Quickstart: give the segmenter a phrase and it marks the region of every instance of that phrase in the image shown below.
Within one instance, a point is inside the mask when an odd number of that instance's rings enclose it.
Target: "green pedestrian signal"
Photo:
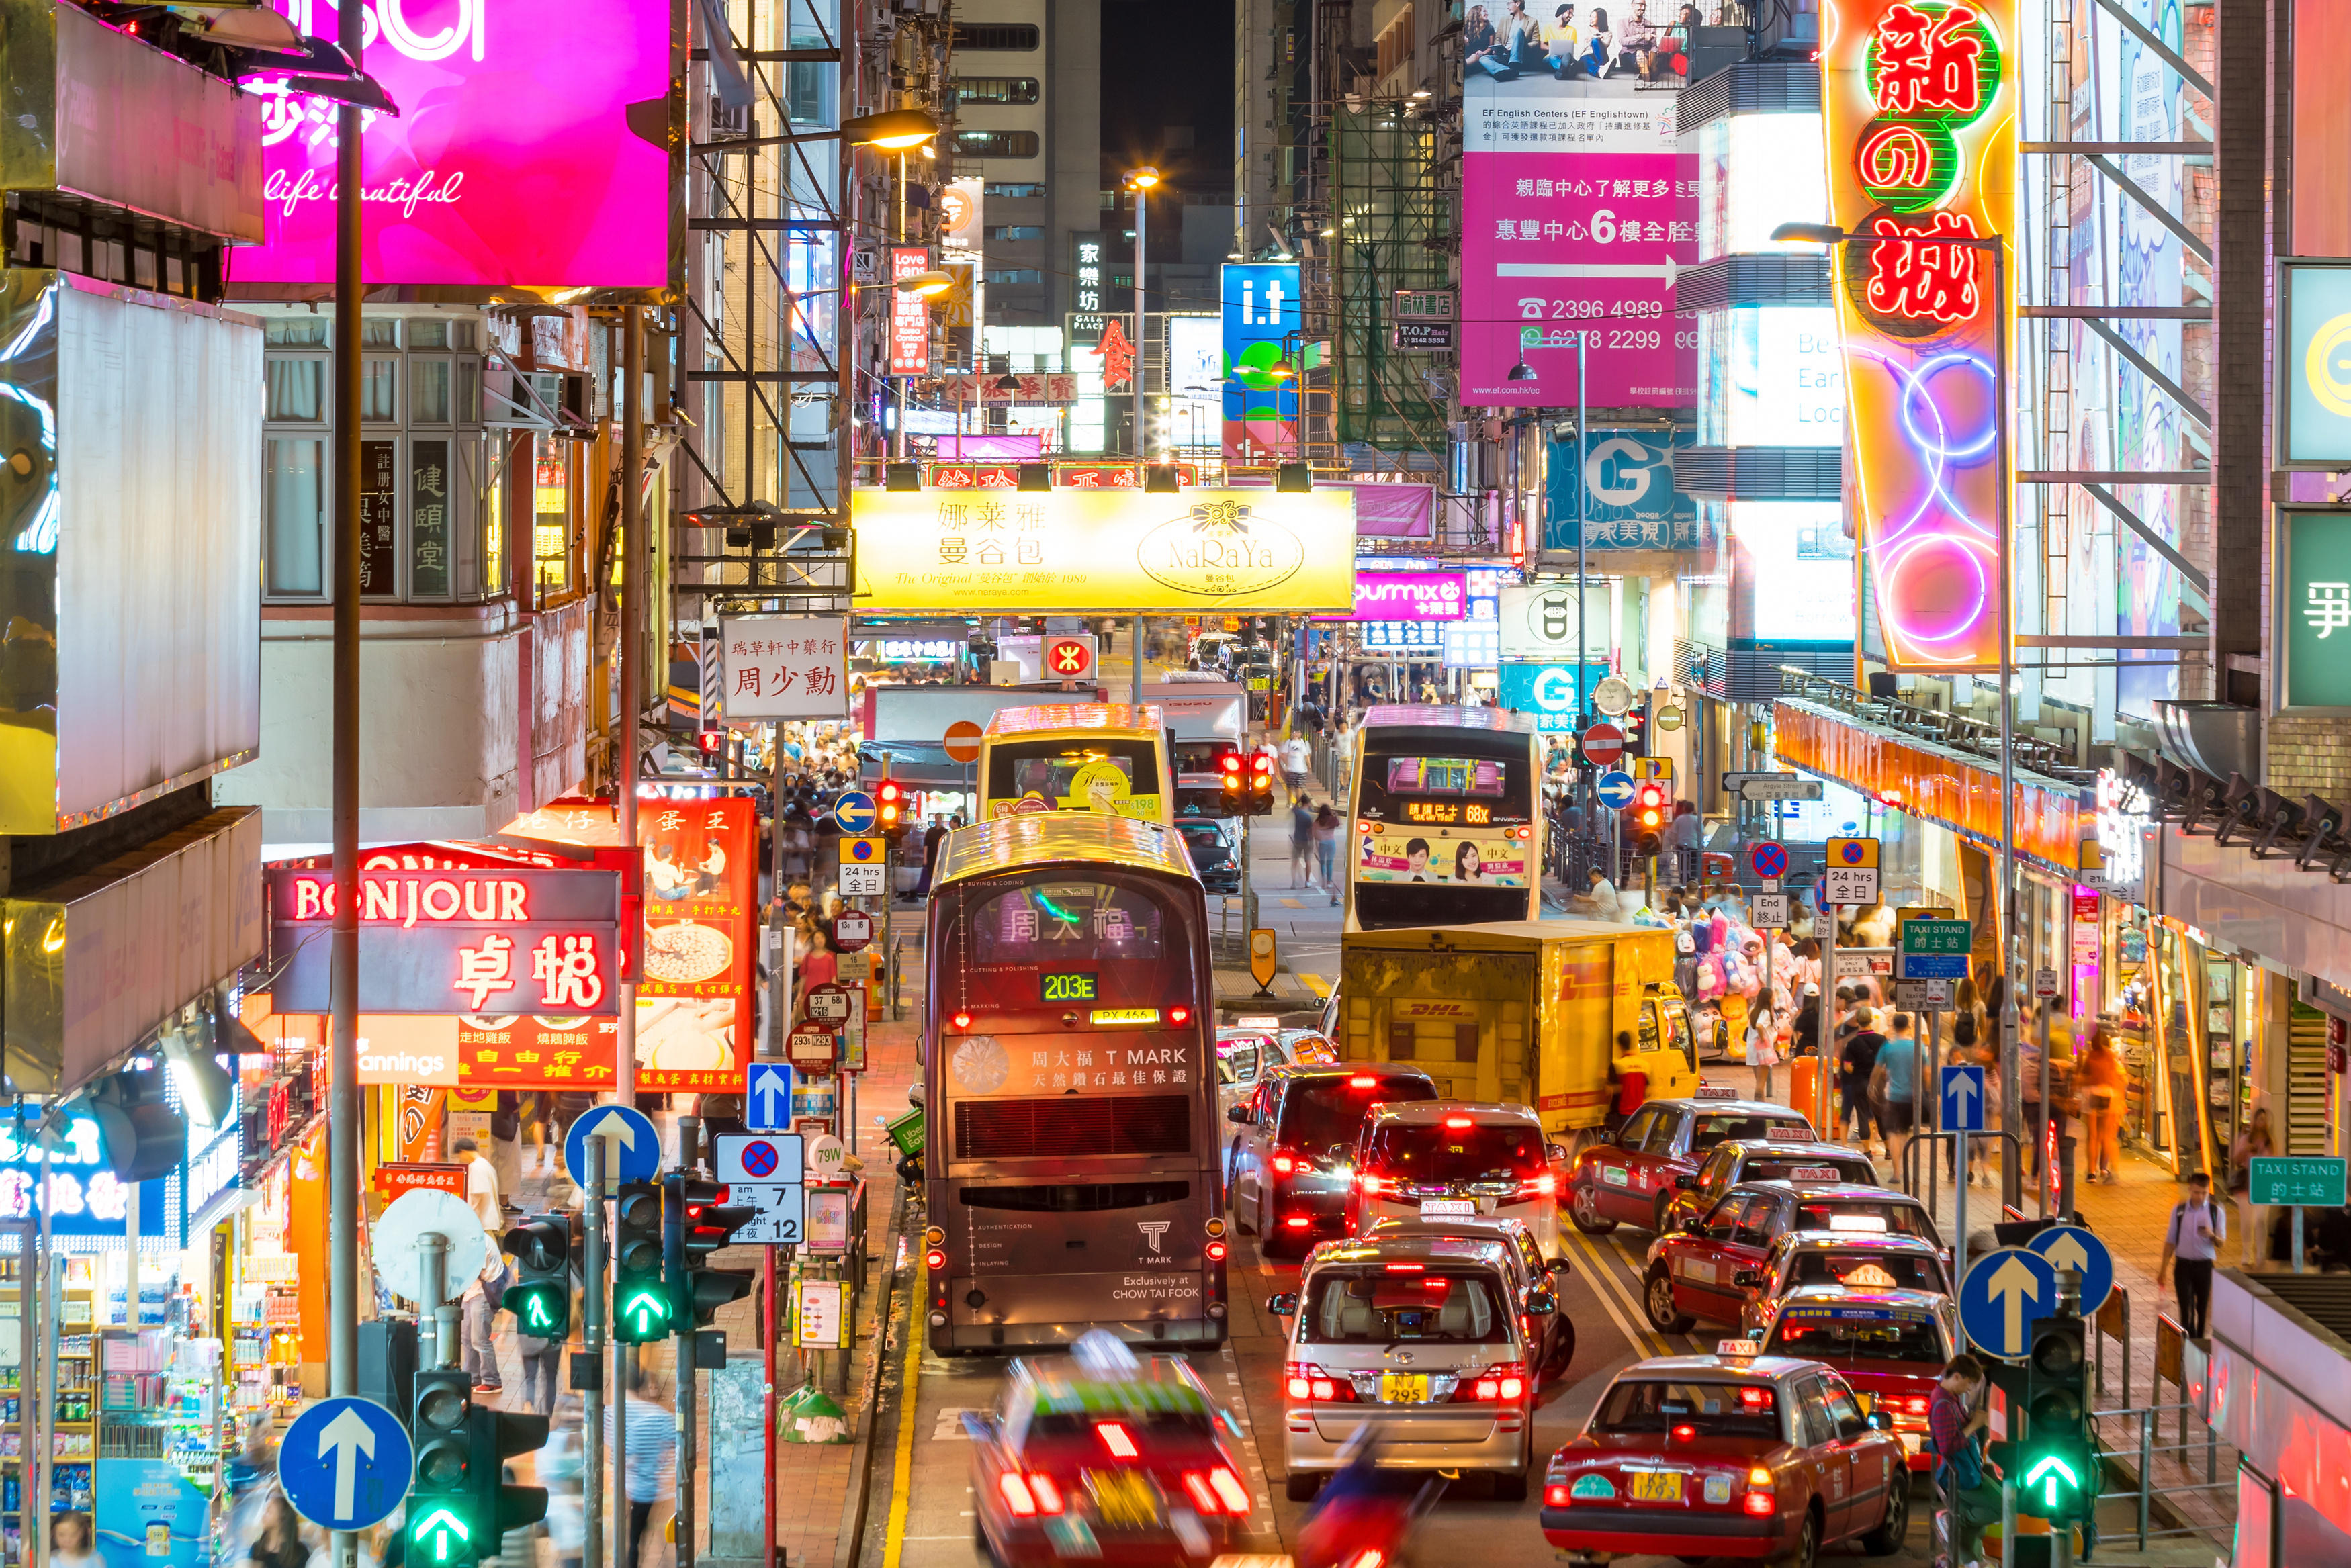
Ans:
[[[2023,1494],[2038,1510],[2041,1517],[2053,1521],[2072,1518],[2081,1492],[2081,1478],[2070,1462],[2054,1453],[2043,1456],[2026,1473],[2022,1488]]]
[[[613,1324],[616,1337],[623,1343],[641,1344],[667,1338],[673,1330],[675,1309],[673,1296],[664,1280],[663,1199],[660,1189],[651,1182],[637,1181],[621,1184],[615,1204]]]
[[[504,1234],[503,1249],[516,1259],[518,1282],[506,1289],[500,1303],[517,1316],[519,1331],[534,1337],[557,1340],[567,1339],[570,1314],[571,1223],[568,1216],[548,1213],[528,1216]]]

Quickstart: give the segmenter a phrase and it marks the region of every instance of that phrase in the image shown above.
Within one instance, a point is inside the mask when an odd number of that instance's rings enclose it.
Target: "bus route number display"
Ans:
[[[1048,1003],[1068,1002],[1094,1002],[1098,996],[1098,975],[1092,972],[1074,971],[1054,972],[1040,973],[1041,1002]]]
[[[1491,823],[1491,809],[1486,805],[1420,801],[1408,801],[1403,804],[1406,819],[1415,823],[1487,825]]]

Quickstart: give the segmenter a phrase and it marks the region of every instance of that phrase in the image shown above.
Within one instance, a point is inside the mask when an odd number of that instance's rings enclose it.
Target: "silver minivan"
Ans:
[[[1522,1501],[1535,1460],[1531,1418],[1539,1356],[1522,1334],[1519,1311],[1536,1318],[1556,1314],[1559,1304],[1547,1288],[1517,1297],[1509,1243],[1501,1239],[1417,1235],[1322,1243],[1305,1260],[1298,1291],[1272,1296],[1268,1311],[1288,1321],[1282,1384],[1288,1496],[1308,1501],[1343,1461],[1341,1451],[1360,1427],[1371,1427],[1383,1468],[1490,1473],[1498,1499]]]
[[[1250,1096],[1228,1109],[1227,1185],[1236,1223],[1243,1231],[1257,1234],[1266,1256],[1304,1252],[1319,1236],[1341,1234],[1345,1231],[1353,1179],[1350,1159],[1364,1119],[1384,1104],[1435,1100],[1437,1091],[1431,1077],[1414,1066],[1382,1064],[1287,1064],[1265,1071]]]

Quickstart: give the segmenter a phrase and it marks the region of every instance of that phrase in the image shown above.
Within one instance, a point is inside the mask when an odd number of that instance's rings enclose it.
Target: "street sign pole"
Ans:
[[[574,1384],[581,1383],[583,1369],[589,1383],[581,1391],[583,1398],[581,1467],[583,1530],[582,1562],[591,1568],[601,1568],[603,1487],[601,1467],[603,1435],[605,1319],[610,1285],[606,1258],[604,1186],[607,1147],[604,1139],[589,1139],[584,1153],[588,1180],[583,1190],[582,1213],[584,1223],[582,1354],[572,1361]]]
[[[1827,874],[1824,867],[1816,905],[1823,911],[1823,926],[1820,1013],[1816,1034],[1818,1066],[1815,1076],[1815,1098],[1819,1110],[1813,1123],[1819,1137],[1834,1141],[1839,1130],[1831,1120],[1829,1086],[1837,1049],[1834,1034],[1835,1021],[1837,906],[1829,900]]]

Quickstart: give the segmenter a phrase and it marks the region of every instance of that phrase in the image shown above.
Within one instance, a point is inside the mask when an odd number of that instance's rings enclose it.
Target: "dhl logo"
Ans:
[[[1474,1020],[1476,1016],[1476,1003],[1464,1001],[1437,1000],[1401,1000],[1395,1003],[1393,1016],[1401,1019],[1440,1019]]]

